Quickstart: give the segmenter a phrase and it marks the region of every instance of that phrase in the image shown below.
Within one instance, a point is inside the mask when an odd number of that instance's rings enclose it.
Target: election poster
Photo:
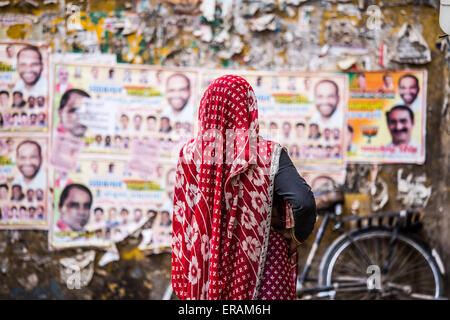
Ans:
[[[0,42],[0,132],[48,132],[49,118],[49,50],[48,46],[23,42]]]
[[[47,201],[48,197],[47,156],[47,138],[8,136],[0,136],[0,229],[46,229],[47,225],[48,205]]]
[[[349,74],[350,87],[350,94],[347,118],[347,141],[346,145],[348,161],[353,162],[386,163],[415,163],[420,164],[424,163],[425,157],[426,92],[427,75],[426,71],[404,71],[363,72]]]
[[[54,181],[54,199],[53,216],[50,235],[50,244],[52,248],[62,248],[84,246],[109,247],[112,243],[121,241],[145,224],[149,219],[153,219],[162,211],[169,212],[169,223],[171,219],[174,179],[174,164],[158,164],[155,177],[151,179],[131,171],[127,160],[114,159],[103,156],[102,158],[80,158],[75,170],[68,173],[64,171],[55,171]],[[153,235],[158,237],[157,230]]]
[[[348,99],[347,76],[333,73],[291,73],[238,71],[237,74],[245,78],[253,88],[258,102],[259,134],[265,138],[278,142],[286,147],[293,162],[298,168],[317,168],[343,166],[345,157],[344,136],[346,107]],[[223,70],[202,73],[202,90],[204,91],[211,82],[220,75],[225,74]]]
[[[108,66],[56,63],[54,69],[53,120],[52,146],[50,159],[54,171],[53,182],[54,194],[53,217],[50,243],[53,248],[84,246],[108,246],[112,243],[120,241],[139,228],[144,227],[146,236],[140,247],[156,252],[170,249],[170,241],[164,225],[171,222],[176,161],[182,144],[193,137],[198,95],[198,71],[178,70],[121,65],[117,66]],[[86,209],[82,209],[82,203],[74,203],[72,210],[67,199],[73,193],[84,197]],[[68,73],[63,89],[58,85],[59,75]],[[148,221],[155,222],[155,229],[148,226]]]
[[[311,167],[321,170],[325,167],[343,166],[345,157],[344,152],[344,129],[347,100],[347,79],[345,75],[327,74],[298,74],[280,73],[269,77],[257,75],[248,79],[255,84],[254,89],[259,103],[260,117],[260,125],[266,133],[287,148],[294,165],[300,168]]]
[[[54,131],[80,138],[83,142],[82,153],[115,154],[130,155],[132,140],[158,139],[161,147],[160,157],[168,159],[177,157],[182,144],[193,137],[198,99],[198,72],[190,70],[177,70],[123,65],[109,66],[68,64],[57,63],[54,69],[55,82],[54,93]]]

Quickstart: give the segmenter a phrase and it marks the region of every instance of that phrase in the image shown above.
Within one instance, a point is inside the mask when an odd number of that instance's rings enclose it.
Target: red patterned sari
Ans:
[[[216,79],[205,92],[200,103],[198,135],[182,147],[178,161],[174,199],[172,251],[172,284],[174,291],[180,299],[240,299],[295,299],[296,255],[289,257],[287,241],[271,229],[271,220],[273,200],[274,178],[277,172],[281,146],[271,141],[264,140],[259,135],[257,101],[253,90],[246,80],[240,77],[228,75]]]

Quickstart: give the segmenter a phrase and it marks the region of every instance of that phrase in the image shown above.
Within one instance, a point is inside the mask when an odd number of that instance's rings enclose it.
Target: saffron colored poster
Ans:
[[[347,160],[353,162],[388,163],[412,163],[423,164],[425,159],[426,92],[427,71],[386,71],[384,72],[369,72],[353,73],[349,74],[350,88],[350,94],[347,117]]]

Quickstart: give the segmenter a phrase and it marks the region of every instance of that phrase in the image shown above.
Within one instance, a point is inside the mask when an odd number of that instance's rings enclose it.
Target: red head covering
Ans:
[[[278,168],[278,162],[281,146],[258,136],[258,115],[256,98],[253,90],[246,80],[238,76],[227,75],[216,79],[205,92],[200,103],[198,135],[182,147],[177,167],[176,183],[174,197],[172,257],[172,283],[174,291],[180,299],[257,299],[265,262],[270,228],[273,193],[273,180]]]

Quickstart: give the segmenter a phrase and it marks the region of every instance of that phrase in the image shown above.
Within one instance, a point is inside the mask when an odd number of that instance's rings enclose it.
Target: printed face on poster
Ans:
[[[391,72],[366,72],[350,74],[350,95],[348,111],[347,139],[346,143],[348,160],[356,162],[389,163],[423,163],[425,159],[425,134],[426,112],[426,71],[395,71]]]
[[[31,131],[44,132],[48,131],[48,123],[49,115],[48,111],[49,101],[49,89],[48,85],[49,65],[49,51],[48,46],[17,42],[0,42],[0,131]]]
[[[29,229],[43,229],[47,227],[47,192],[47,138],[28,138],[8,136],[2,136],[0,139],[0,228]]]
[[[57,132],[62,132],[83,139],[85,143],[83,152],[111,154],[109,153],[127,154],[131,153],[131,143],[133,139],[143,139],[158,138],[161,144],[161,156],[169,159],[173,155],[177,156],[181,145],[193,136],[196,114],[198,73],[194,71],[176,71],[126,66],[104,66],[68,65],[56,64],[55,71],[54,126]],[[61,81],[66,81],[63,89],[57,84]]]

